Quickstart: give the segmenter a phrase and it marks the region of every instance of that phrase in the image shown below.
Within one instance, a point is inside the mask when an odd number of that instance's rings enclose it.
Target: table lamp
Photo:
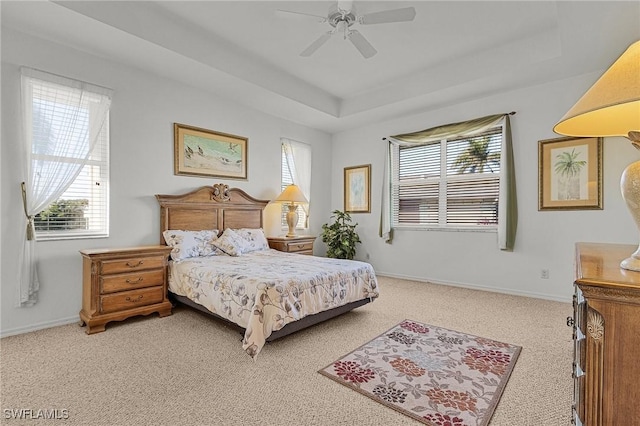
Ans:
[[[558,134],[577,137],[624,137],[630,140],[634,147],[640,150],[640,40],[631,45],[576,103],[554,127],[554,131]],[[622,195],[640,232],[640,161],[636,161],[628,166],[623,172],[621,179],[621,189]],[[627,270],[640,271],[640,246],[630,257],[622,261],[620,267]]]
[[[298,186],[293,184],[287,186],[284,190],[273,202],[289,203],[288,206],[289,209],[286,215],[286,219],[288,226],[288,232],[285,237],[296,237],[295,230],[299,219],[297,211],[297,205],[303,203],[308,203],[308,201]]]

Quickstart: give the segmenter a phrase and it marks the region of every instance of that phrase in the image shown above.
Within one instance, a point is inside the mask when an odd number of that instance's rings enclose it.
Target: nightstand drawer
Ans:
[[[143,289],[128,291],[101,296],[100,295],[101,307],[101,312],[104,313],[116,312],[134,308],[141,306],[162,302],[164,295],[164,290],[163,286],[157,286]]]
[[[287,251],[292,252],[306,251],[313,250],[313,242],[309,242],[297,243],[292,242],[287,244]]]
[[[158,270],[142,271],[133,273],[103,276],[100,280],[100,293],[102,294],[148,287],[154,286],[163,285],[165,273],[163,269],[156,269]]]
[[[295,237],[269,237],[268,240],[270,248],[280,251],[285,252],[309,255],[313,255],[313,246],[316,237],[310,236],[297,236]]]
[[[105,260],[101,262],[101,274],[112,274],[128,272],[138,270],[142,270],[158,268],[163,268],[165,265],[165,258],[162,256],[146,256],[142,257],[132,257],[124,259],[112,260]]]

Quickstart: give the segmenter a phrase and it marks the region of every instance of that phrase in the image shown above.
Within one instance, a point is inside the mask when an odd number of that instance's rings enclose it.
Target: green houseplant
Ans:
[[[327,256],[331,258],[348,259],[353,259],[356,253],[356,243],[362,243],[355,229],[358,224],[351,224],[351,218],[349,213],[338,210],[333,210],[331,217],[335,221],[331,224],[323,223],[321,232],[322,241],[328,245]]]

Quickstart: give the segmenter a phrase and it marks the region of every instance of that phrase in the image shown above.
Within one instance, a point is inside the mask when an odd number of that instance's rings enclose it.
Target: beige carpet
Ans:
[[[374,302],[335,319],[266,345],[255,363],[241,350],[240,334],[216,321],[185,308],[175,309],[172,316],[160,318],[155,315],[108,325],[106,332],[88,336],[75,324],[0,339],[1,425],[42,424],[38,422],[7,419],[7,410],[19,409],[68,411],[68,420],[46,420],[44,424],[97,426],[140,425],[386,425],[420,424],[318,374],[319,369],[406,318],[518,345],[523,349],[492,420],[491,426],[569,426],[572,395],[571,365],[572,353],[571,329],[564,324],[573,311],[570,304],[380,277],[381,297]]]

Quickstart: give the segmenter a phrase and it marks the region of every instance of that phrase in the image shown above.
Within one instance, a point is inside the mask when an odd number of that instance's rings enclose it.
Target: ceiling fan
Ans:
[[[377,51],[359,31],[351,28],[355,24],[367,25],[411,21],[415,18],[416,13],[414,7],[409,7],[389,10],[358,15],[355,6],[352,1],[338,1],[330,6],[327,16],[316,15],[300,12],[278,9],[279,13],[302,15],[319,19],[319,23],[328,23],[333,29],[323,34],[300,53],[300,56],[306,57],[310,56],[329,40],[333,34],[341,34],[345,40],[348,38],[364,58],[369,58],[375,55]]]

